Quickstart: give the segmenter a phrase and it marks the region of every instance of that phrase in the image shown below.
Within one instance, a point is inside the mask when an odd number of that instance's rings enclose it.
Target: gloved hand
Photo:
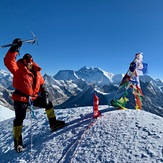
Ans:
[[[22,42],[20,38],[17,38],[13,40],[13,44],[10,49],[11,53],[12,52],[18,51],[17,52],[19,51],[21,46],[22,46]]]
[[[43,101],[45,105],[49,105],[49,100],[48,95],[49,97],[48,92],[44,91],[41,93],[41,95],[43,99]]]

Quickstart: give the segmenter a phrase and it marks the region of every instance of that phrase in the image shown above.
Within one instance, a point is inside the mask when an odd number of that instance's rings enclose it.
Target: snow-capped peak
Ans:
[[[105,84],[112,83],[112,77],[115,76],[111,73],[105,71],[99,68],[95,68],[93,67],[89,68],[85,66],[83,67],[77,71],[71,70],[60,70],[55,76],[54,74],[54,79],[61,80],[73,80],[82,79],[86,81],[87,82],[89,82],[101,84]]]
[[[11,73],[7,72],[7,71],[0,69],[0,78],[1,78],[5,77],[9,75],[12,76]]]
[[[55,78],[53,79],[62,80],[77,80],[78,78],[78,77],[75,72],[74,70],[60,70],[57,74],[53,76]]]

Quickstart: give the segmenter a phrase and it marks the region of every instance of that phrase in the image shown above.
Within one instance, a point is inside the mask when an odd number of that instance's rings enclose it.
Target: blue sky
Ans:
[[[36,62],[42,67],[42,74],[46,73],[50,75],[55,75],[60,70],[78,70],[84,66],[91,67],[98,67],[114,74],[125,73],[128,68],[129,64],[133,59],[136,52],[143,52],[144,56],[144,62],[148,63],[149,67],[148,69],[150,77],[163,79],[163,75],[162,71],[163,67],[162,60],[163,62],[163,1],[161,0],[46,0],[20,0],[14,1],[12,0],[0,1],[0,45],[11,43],[13,39],[19,37],[25,40],[32,38],[30,31],[33,31],[37,36],[39,41],[38,45],[23,44],[20,53],[20,58],[27,52],[31,54]],[[0,68],[7,70],[3,64],[3,58],[8,49],[9,48],[0,49],[0,58],[1,56]]]

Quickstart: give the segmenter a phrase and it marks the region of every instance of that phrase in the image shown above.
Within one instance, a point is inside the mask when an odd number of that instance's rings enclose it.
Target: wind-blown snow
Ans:
[[[29,162],[40,163],[58,163],[62,162],[67,163],[124,163],[159,163],[163,162],[163,118],[141,110],[140,111],[134,110],[115,110],[106,106],[99,106],[102,116],[93,121],[92,116],[92,107],[85,107],[57,110],[56,113],[58,119],[66,120],[67,126],[53,133],[49,132],[49,127],[44,109],[35,110],[36,119],[32,119],[29,113],[24,121],[23,136],[24,143],[26,150],[21,153],[16,153],[13,147],[12,124],[13,118],[2,122],[0,122],[0,153],[1,163]],[[31,141],[33,145],[31,148]],[[32,127],[30,126],[32,121]]]

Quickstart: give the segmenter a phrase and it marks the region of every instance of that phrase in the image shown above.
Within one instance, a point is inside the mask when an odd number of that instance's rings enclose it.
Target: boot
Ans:
[[[52,108],[48,108],[50,109],[46,109],[46,114],[49,120],[51,118],[56,118],[54,111],[54,109]]]
[[[48,109],[46,109],[46,113],[49,121],[50,127],[51,132],[56,131],[58,129],[63,127],[64,125],[65,127],[65,122],[64,121],[56,120],[56,115],[55,117],[54,109],[52,108]]]
[[[14,147],[17,152],[22,152],[23,151],[22,140],[22,125],[20,126],[15,126],[13,127],[14,141]]]
[[[50,127],[51,132],[53,132],[65,126],[65,122],[60,120],[52,119],[53,118],[49,119]]]

